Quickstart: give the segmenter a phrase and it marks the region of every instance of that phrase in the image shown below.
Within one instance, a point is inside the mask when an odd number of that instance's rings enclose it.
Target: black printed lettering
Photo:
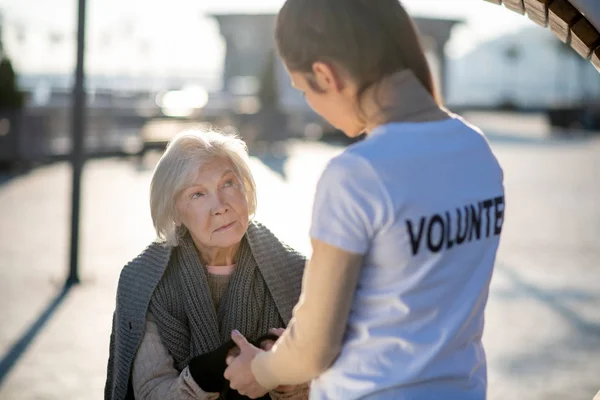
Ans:
[[[443,245],[444,241],[445,232],[443,219],[440,215],[436,214],[430,219],[428,229],[428,247],[430,251],[435,253],[439,252]],[[437,243],[434,243],[433,232],[435,223],[438,223],[440,227],[440,234]]]
[[[495,218],[494,231],[494,235],[500,235],[502,230],[504,215],[504,196],[494,198]]]
[[[406,220],[407,229],[409,233],[413,255],[417,254],[419,250],[420,244],[423,234],[425,223],[425,217],[421,217],[419,224],[418,235],[417,233],[416,238],[413,230],[413,226],[412,221]]]
[[[450,212],[445,212],[446,218],[446,236],[447,240],[446,247],[448,249],[452,248],[454,245],[452,238],[451,225],[452,227],[451,221],[451,217]]]
[[[483,202],[483,207],[485,208],[486,212],[486,237],[489,237],[490,235],[491,222],[490,209],[493,205],[494,204],[492,200],[488,199]]]
[[[464,234],[461,229],[462,222],[463,224],[461,212],[459,208],[456,209],[458,217],[457,220],[457,225],[456,244],[459,245],[465,241],[467,237],[469,226],[469,208],[465,207],[464,231]]]
[[[426,240],[423,246],[433,253],[438,253],[443,250],[448,250],[468,242],[488,238],[492,235],[497,236],[501,234],[504,218],[505,200],[503,195],[455,208],[455,211],[449,210],[422,217],[417,221],[407,219],[405,222],[410,241],[413,256],[418,254],[422,249],[422,242]]]
[[[481,220],[482,204],[483,203],[479,202],[477,211],[473,205],[470,206],[471,212],[471,227],[468,240],[472,241],[473,237],[473,233],[475,232],[477,241],[481,236]]]

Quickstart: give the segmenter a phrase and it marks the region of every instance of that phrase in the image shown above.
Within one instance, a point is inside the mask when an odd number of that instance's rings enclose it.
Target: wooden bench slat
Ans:
[[[599,47],[592,53],[591,62],[598,71],[599,73],[600,71],[600,47]]]
[[[600,45],[600,35],[589,21],[585,18],[582,18],[574,24],[571,29],[571,46],[582,58],[588,59],[593,51]]]
[[[583,58],[591,62],[600,73],[600,29],[596,29],[595,24],[591,23],[586,12],[591,12],[584,7],[585,3],[581,3],[577,0],[483,0],[498,5],[504,5],[507,9],[521,14],[525,14],[535,23],[543,27],[548,27],[555,36],[564,43],[568,44]],[[596,1],[600,4],[600,0],[586,0],[592,2]],[[570,3],[576,3],[577,8]],[[578,8],[582,9],[581,13]]]
[[[570,29],[581,17],[580,13],[566,0],[554,0],[549,7],[549,12],[548,23],[552,32],[564,43],[568,43],[570,39]]]
[[[547,28],[548,22],[548,7],[552,0],[524,0],[525,11],[530,19],[539,25]]]
[[[522,15],[525,13],[525,9],[524,2],[523,0],[503,0],[503,3],[505,7],[509,9]]]

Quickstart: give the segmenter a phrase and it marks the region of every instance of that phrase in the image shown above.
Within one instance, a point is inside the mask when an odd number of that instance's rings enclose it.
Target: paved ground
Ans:
[[[489,360],[489,399],[590,400],[600,388],[600,147],[600,138],[576,138],[568,141],[549,139],[543,122],[535,118],[501,118],[491,115],[472,115],[472,119],[489,130],[493,146],[504,168],[507,191],[507,219],[488,309],[485,339]],[[59,304],[26,350],[0,384],[0,399],[102,399],[110,324],[116,283],[121,266],[140,251],[153,237],[147,197],[153,159],[149,156],[146,169],[139,169],[135,163],[122,160],[93,161],[87,165],[84,178],[81,272],[83,283],[69,292]],[[8,181],[0,180],[0,360],[0,371],[10,366],[2,360],[60,294],[68,262],[68,245],[70,172],[66,164],[55,164]],[[258,217],[289,243],[308,253],[310,249],[307,237],[312,194],[319,174],[329,158],[340,151],[340,147],[316,143],[289,143],[286,155],[251,160],[259,188]]]

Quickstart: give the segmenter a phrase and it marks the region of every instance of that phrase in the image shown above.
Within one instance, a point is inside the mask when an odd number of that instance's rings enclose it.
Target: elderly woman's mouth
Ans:
[[[235,225],[236,221],[234,221],[226,225],[224,225],[215,230],[215,232],[221,232],[227,230],[231,228]]]

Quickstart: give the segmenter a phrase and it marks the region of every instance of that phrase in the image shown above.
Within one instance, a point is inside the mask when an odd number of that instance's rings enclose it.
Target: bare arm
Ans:
[[[363,259],[362,255],[351,253],[321,241],[312,239],[313,254],[305,269],[300,299],[294,310],[292,318],[286,330],[271,351],[259,353],[252,362],[252,371],[258,383],[266,389],[272,389],[282,384],[299,384],[310,381],[329,367],[340,353],[344,334]]]

